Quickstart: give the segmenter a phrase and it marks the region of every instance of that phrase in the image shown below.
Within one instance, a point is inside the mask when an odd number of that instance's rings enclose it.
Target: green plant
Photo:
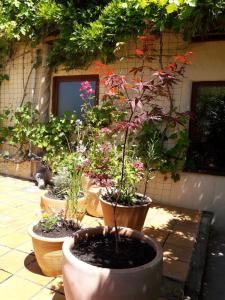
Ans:
[[[70,188],[71,182],[70,174],[66,168],[62,168],[61,170],[59,169],[57,174],[52,177],[53,186],[51,188],[51,192],[59,198],[62,199],[66,199],[68,195],[68,192]]]
[[[12,55],[12,41],[23,41],[30,42],[33,47],[41,40],[52,35],[57,36],[57,40],[54,41],[52,49],[48,57],[49,65],[53,67],[63,63],[69,68],[85,67],[99,55],[104,63],[115,59],[116,54],[115,50],[121,45],[129,39],[142,34],[145,27],[144,19],[152,23],[152,28],[155,33],[159,33],[169,29],[176,31],[183,32],[185,37],[190,39],[193,35],[200,34],[204,35],[210,32],[224,32],[225,28],[224,15],[225,5],[223,0],[210,0],[206,1],[194,0],[104,0],[82,1],[69,0],[65,1],[61,0],[5,0],[0,2],[0,28],[1,32],[0,43],[1,54],[4,54],[1,60],[5,65],[6,57]]]
[[[57,226],[57,223],[61,221],[62,219],[62,218],[61,214],[57,215],[53,214],[49,214],[45,213],[44,215],[43,213],[41,220],[40,219],[39,223],[43,232],[50,232],[54,230]]]
[[[78,164],[74,165],[74,169],[72,173],[71,172],[71,177],[70,186],[68,192],[67,201],[66,212],[66,216],[70,216],[69,217],[74,219],[75,218],[78,222],[80,219],[81,215],[85,213],[86,207],[85,209],[84,203],[80,203],[80,199],[83,195],[83,193],[81,187],[82,170]]]

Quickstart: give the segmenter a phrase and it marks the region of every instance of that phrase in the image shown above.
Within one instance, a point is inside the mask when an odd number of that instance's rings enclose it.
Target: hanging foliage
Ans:
[[[223,0],[128,0],[95,0],[91,1],[77,0],[2,0],[0,3],[0,45],[2,40],[7,42],[5,47],[9,47],[9,41],[19,41],[28,40],[35,46],[38,42],[48,36],[53,35],[58,39],[53,43],[53,47],[48,59],[48,63],[52,67],[63,64],[70,68],[74,68],[87,66],[96,56],[100,56],[105,63],[111,61],[115,58],[114,51],[117,43],[126,41],[132,37],[136,37],[142,33],[144,26],[144,20],[147,20],[153,24],[154,31],[158,32],[167,29],[183,32],[185,37],[189,38],[197,34],[205,34],[209,32],[224,32],[225,28],[225,4]],[[1,56],[3,52],[1,48],[0,60],[3,61]],[[7,54],[8,51],[3,50]]]

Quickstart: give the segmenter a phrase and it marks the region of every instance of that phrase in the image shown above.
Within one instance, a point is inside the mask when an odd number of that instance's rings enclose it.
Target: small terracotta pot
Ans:
[[[47,196],[47,194],[45,194],[41,196],[41,199],[40,206],[43,211],[43,212],[48,213],[52,212],[57,213],[61,211],[62,210],[66,211],[67,200],[54,199]],[[85,214],[87,204],[86,195],[83,197],[79,198],[79,205],[82,209],[83,210],[79,215],[78,219],[80,222],[83,218]],[[71,215],[69,211],[67,214],[68,219],[70,216],[71,218]]]
[[[93,180],[87,176],[83,175],[82,174],[81,180],[81,184],[82,190],[86,192],[86,191],[90,189],[93,184]]]
[[[66,206],[66,200],[55,199],[50,197],[48,197],[47,193],[46,193],[41,196],[40,206],[43,211],[43,212],[48,213],[52,211],[55,213],[57,213],[61,211],[62,209],[65,210]]]
[[[102,207],[100,201],[100,196],[102,188],[98,186],[94,186],[93,184],[86,193],[87,212],[90,215],[96,217],[103,217]]]
[[[39,222],[35,222],[29,226],[28,231],[28,232],[32,239],[33,248],[34,250],[35,256],[40,267],[44,275],[49,276],[54,276],[61,275],[62,273],[62,258],[63,260],[62,247],[63,243],[67,237],[59,238],[49,238],[40,236],[34,233],[33,228]]]
[[[141,205],[128,206],[120,205],[118,204],[115,211],[116,222],[117,226],[119,226],[131,228],[140,231],[142,230],[144,223],[149,207],[151,204],[152,200],[148,197],[149,203]],[[107,226],[111,226],[111,227],[115,226],[114,217],[114,205],[102,199],[102,196],[100,199],[103,213],[104,223]]]
[[[66,239],[63,245],[63,278],[65,294],[67,300],[134,300],[158,300],[159,296],[162,272],[162,248],[153,239],[129,228],[119,228],[119,234],[142,240],[152,246],[156,252],[155,258],[150,262],[138,267],[126,269],[116,269],[102,268],[91,265],[84,262],[75,257],[71,252],[71,249],[74,245],[74,239]],[[97,227],[95,228],[89,228],[77,231],[77,239],[78,241],[88,235],[104,235],[108,230],[112,231],[112,228],[102,227]]]

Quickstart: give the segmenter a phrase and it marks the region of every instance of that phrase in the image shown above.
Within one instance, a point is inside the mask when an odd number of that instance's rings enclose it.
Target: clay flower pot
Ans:
[[[98,186],[94,185],[87,190],[86,195],[87,213],[92,216],[97,217],[103,217],[102,207],[100,201],[100,196],[102,188]]]
[[[44,275],[49,276],[54,276],[61,275],[62,273],[62,262],[63,256],[62,251],[62,247],[64,240],[68,237],[56,238],[49,238],[40,236],[35,233],[34,234],[33,227],[39,222],[35,222],[29,226],[28,231],[28,232],[32,239],[33,248],[34,250],[35,256],[40,267]]]
[[[66,200],[57,199],[49,197],[47,192],[41,196],[40,206],[43,211],[43,212],[48,213],[52,211],[54,211],[56,213],[62,211],[60,210],[65,210],[66,206]]]
[[[40,206],[43,212],[48,213],[55,212],[53,213],[58,213],[63,210],[66,211],[67,200],[56,199],[49,197],[48,197],[47,193],[41,196]],[[80,213],[78,218],[80,222],[82,220],[85,214],[87,203],[86,199],[86,195],[83,195],[85,196],[78,199],[80,208],[82,208],[82,212]],[[67,217],[70,218],[71,216],[71,215],[68,211]]]
[[[120,205],[118,204],[116,208],[116,214],[115,212],[117,226],[126,227],[134,229],[138,231],[142,230],[147,213],[152,201],[148,196],[147,198],[150,202],[145,204],[140,205],[128,206]],[[100,199],[103,213],[104,223],[106,226],[110,226],[113,227],[115,223],[114,220],[114,205],[102,199],[102,196]]]
[[[119,234],[124,235],[145,241],[154,248],[156,255],[150,262],[138,267],[123,269],[113,269],[97,267],[84,262],[75,257],[71,252],[74,245],[74,239],[66,239],[63,245],[63,278],[65,294],[67,300],[114,300],[118,299],[125,300],[158,300],[159,296],[162,272],[162,248],[152,239],[139,232],[126,228],[119,228]],[[89,228],[77,231],[78,241],[88,235],[101,235],[113,228],[101,227],[94,228]]]

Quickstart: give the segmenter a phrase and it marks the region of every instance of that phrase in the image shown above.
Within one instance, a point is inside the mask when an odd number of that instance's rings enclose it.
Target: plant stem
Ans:
[[[147,172],[145,183],[144,188],[144,198],[146,195],[147,190],[147,186],[149,179],[149,172]]]

